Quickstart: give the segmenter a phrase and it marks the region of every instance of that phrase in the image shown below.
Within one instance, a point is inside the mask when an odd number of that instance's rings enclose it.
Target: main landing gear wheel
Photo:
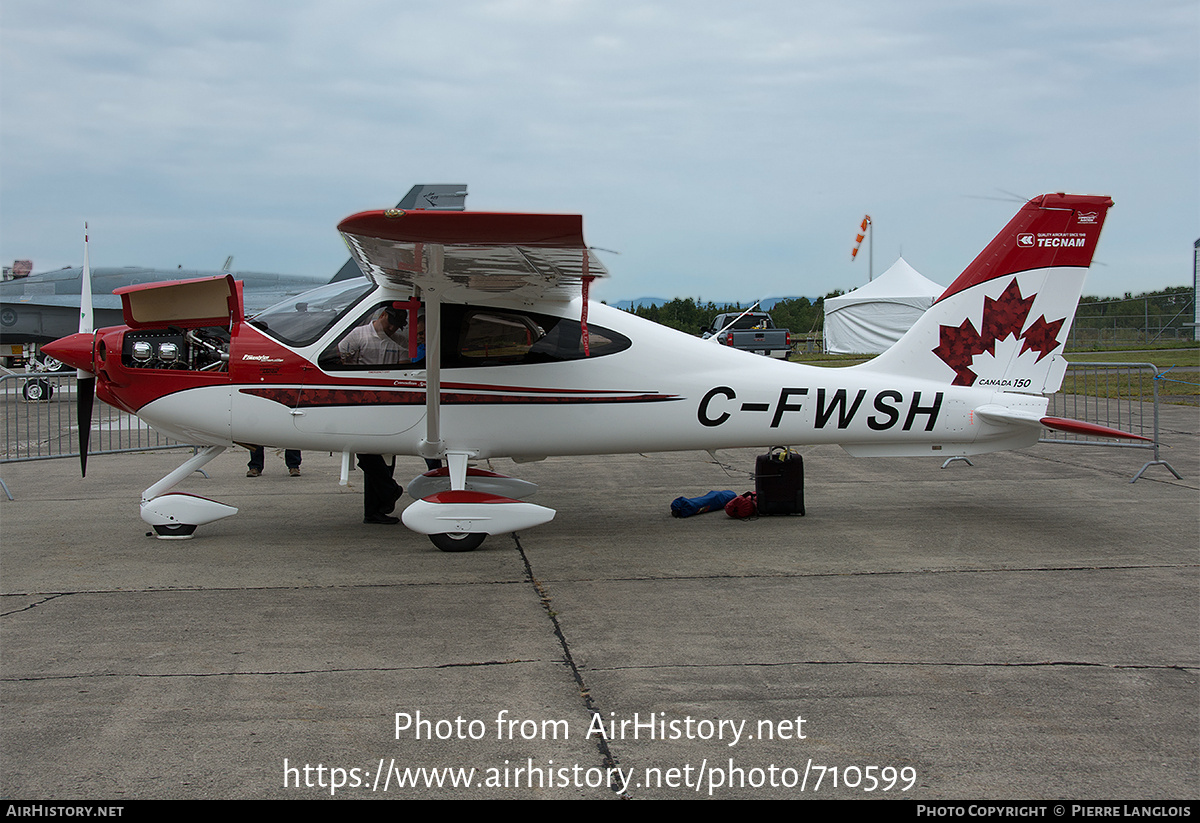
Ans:
[[[446,533],[429,535],[431,542],[443,552],[467,552],[475,550],[483,543],[488,534],[482,533]]]
[[[53,395],[53,388],[49,381],[41,379],[35,379],[26,381],[22,389],[22,396],[28,402],[39,402],[45,400],[49,400]]]

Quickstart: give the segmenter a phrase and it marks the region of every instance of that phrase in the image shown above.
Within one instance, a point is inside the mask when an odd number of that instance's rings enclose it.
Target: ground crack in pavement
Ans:
[[[535,590],[544,609],[552,624],[554,632],[563,650],[564,660],[576,682],[586,710],[594,717],[603,716],[590,692],[581,672],[574,659],[568,642],[551,604],[552,599],[541,581],[534,575],[530,561],[521,544],[518,535],[513,533],[514,543],[525,569],[527,579]],[[618,762],[612,753],[605,738],[600,734],[595,741],[605,770],[617,770]],[[618,785],[610,784],[609,788],[623,799],[631,799],[627,792],[622,792]]]
[[[5,612],[0,612],[0,617],[4,617],[10,615],[15,614],[33,609],[50,601],[58,598],[66,596],[73,593],[62,592],[41,597],[41,599],[30,603],[21,608]]]

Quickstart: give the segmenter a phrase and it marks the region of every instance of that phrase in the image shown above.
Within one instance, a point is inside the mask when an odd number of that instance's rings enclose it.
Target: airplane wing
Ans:
[[[358,265],[372,282],[421,288],[423,293],[436,294],[442,301],[465,302],[490,295],[564,301],[571,299],[594,278],[608,276],[607,270],[583,241],[581,216],[392,209],[359,213],[343,220],[338,227]]]

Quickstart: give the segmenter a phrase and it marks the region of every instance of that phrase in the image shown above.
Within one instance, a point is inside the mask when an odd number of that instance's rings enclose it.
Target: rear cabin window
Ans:
[[[458,306],[445,306],[444,311],[443,352],[451,353],[442,360],[445,367],[469,367],[560,362],[585,358],[581,324],[576,320],[518,311]],[[588,324],[589,357],[603,356],[625,350],[630,344],[629,338],[594,324]]]

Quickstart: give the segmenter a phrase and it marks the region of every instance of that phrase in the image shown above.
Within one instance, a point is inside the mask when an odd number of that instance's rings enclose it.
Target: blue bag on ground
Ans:
[[[676,517],[688,517],[698,514],[715,510],[723,510],[726,503],[737,497],[735,492],[728,490],[722,491],[712,491],[700,497],[692,498],[678,497],[671,504],[672,515]]]

